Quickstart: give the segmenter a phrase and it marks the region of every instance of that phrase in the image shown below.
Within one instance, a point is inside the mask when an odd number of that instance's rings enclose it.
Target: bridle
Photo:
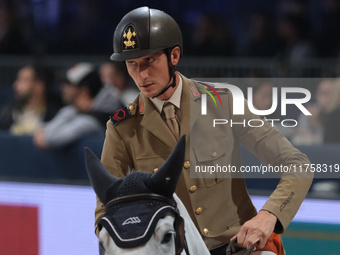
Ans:
[[[176,240],[175,244],[176,246],[176,254],[180,254],[183,248],[187,255],[190,255],[188,248],[186,239],[185,235],[180,235],[179,231],[181,231],[178,226],[178,222],[184,220],[180,216],[176,201],[172,198],[167,197],[159,194],[153,193],[141,193],[137,194],[122,196],[111,200],[105,205],[106,210],[113,206],[118,204],[123,203],[135,202],[139,200],[150,200],[159,201],[165,203],[169,205],[173,208],[177,215],[175,215],[175,221],[174,226],[175,224],[176,237],[180,237],[180,240]],[[232,247],[236,244],[237,240],[235,237],[229,244],[226,249],[226,255],[232,255]],[[253,245],[244,255],[250,255],[254,249],[254,245]],[[184,229],[182,229],[183,233],[184,233]]]
[[[150,200],[159,201],[167,204],[173,207],[174,211],[176,212],[174,225],[176,233],[176,238],[175,242],[176,250],[176,255],[180,254],[183,249],[184,249],[187,255],[190,255],[187,244],[186,238],[184,232],[184,222],[182,217],[180,216],[176,201],[172,198],[167,197],[159,194],[153,193],[139,193],[141,194],[136,194],[123,196],[113,199],[106,203],[105,207],[107,211],[111,207],[118,204],[122,203],[135,202],[139,200]]]
[[[106,205],[106,210],[110,207],[119,203],[136,202],[134,201],[143,200],[148,200],[146,199],[156,200],[167,203],[168,204],[177,209],[177,205],[174,199],[171,199],[167,197],[158,194],[152,193],[142,193],[140,194],[136,194],[123,196],[110,200]]]

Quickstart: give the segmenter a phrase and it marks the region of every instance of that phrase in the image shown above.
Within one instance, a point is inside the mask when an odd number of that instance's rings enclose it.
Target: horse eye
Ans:
[[[169,232],[165,234],[161,243],[164,244],[165,244],[171,241],[172,237],[174,233],[173,232]]]

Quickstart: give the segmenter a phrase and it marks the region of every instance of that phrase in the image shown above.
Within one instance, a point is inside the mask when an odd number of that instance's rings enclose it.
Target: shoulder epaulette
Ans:
[[[202,82],[198,82],[202,85],[206,87],[209,92],[212,92],[220,94],[221,92],[221,94],[229,92],[227,88],[216,88],[216,85],[219,84],[224,84],[222,83],[212,83]]]
[[[200,95],[200,93],[198,89],[195,85],[191,79],[190,82],[190,89],[194,97],[199,97]]]
[[[130,104],[122,108],[116,112],[112,115],[110,116],[111,122],[115,125],[121,121],[128,118],[133,115],[134,115],[136,111],[136,106],[134,104]]]

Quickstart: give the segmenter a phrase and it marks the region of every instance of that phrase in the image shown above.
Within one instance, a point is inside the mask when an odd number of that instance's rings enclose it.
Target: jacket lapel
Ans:
[[[151,133],[164,143],[172,148],[176,145],[176,140],[175,138],[161,117],[159,113],[150,100],[141,94],[140,96],[143,101],[144,106],[144,110],[142,114],[144,114],[143,118],[141,122],[141,126],[142,126]]]
[[[144,105],[144,109],[142,114],[144,114],[141,124],[145,128],[163,142],[172,148],[176,145],[176,140],[156,109],[151,101],[147,98],[140,94],[140,100],[142,100]],[[190,80],[179,73],[180,77],[181,76],[183,84],[181,100],[181,115],[180,132],[180,136],[185,134],[187,135],[186,139],[188,144],[190,137],[190,132],[196,119],[200,116],[200,104],[196,101],[195,101],[198,97],[195,98],[192,94],[190,90]]]
[[[189,79],[181,75],[182,80],[183,84],[182,88],[181,105],[181,119],[180,128],[181,126],[180,132],[180,136],[186,134],[188,139],[188,137],[190,132],[190,98]]]

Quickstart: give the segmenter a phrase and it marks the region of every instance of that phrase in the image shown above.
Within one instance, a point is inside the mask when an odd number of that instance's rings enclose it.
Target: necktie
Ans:
[[[168,103],[164,105],[163,110],[165,114],[166,122],[166,123],[170,130],[172,132],[176,139],[177,141],[179,138],[179,127],[178,122],[175,116],[175,107],[173,104],[169,103]]]

